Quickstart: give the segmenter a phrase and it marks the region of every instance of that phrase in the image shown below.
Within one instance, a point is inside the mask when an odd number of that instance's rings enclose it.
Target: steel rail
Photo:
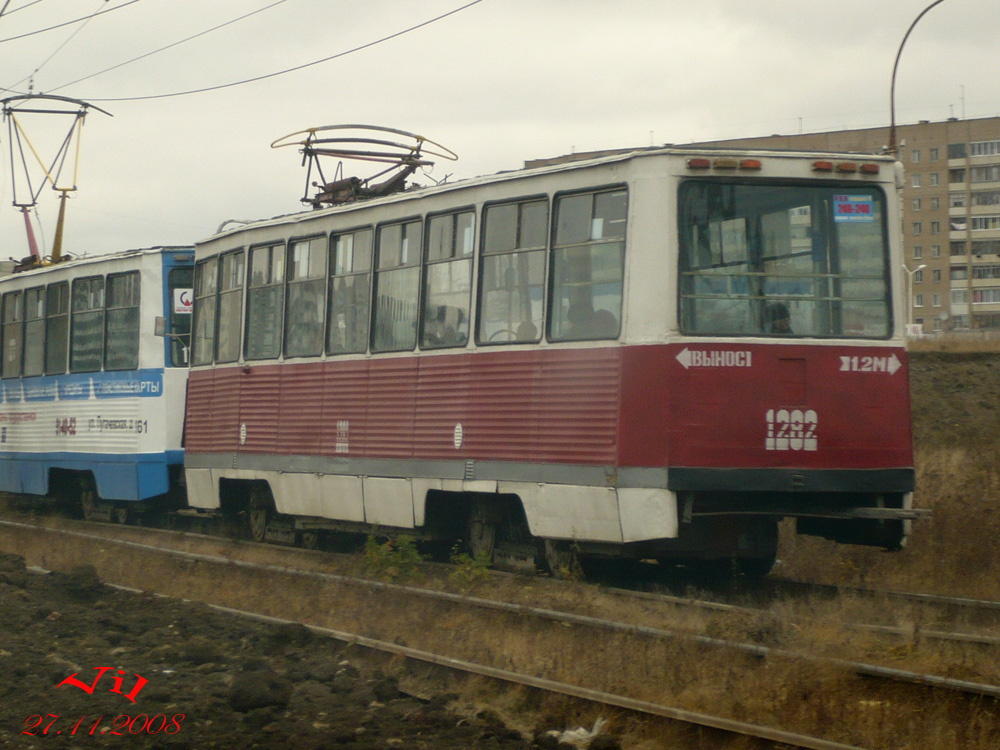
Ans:
[[[377,589],[519,615],[528,615],[541,619],[663,639],[671,638],[691,641],[699,644],[734,650],[762,658],[773,657],[828,665],[845,669],[861,675],[991,697],[1000,699],[1000,686],[881,666],[718,638],[596,618],[562,611],[511,603],[393,583],[300,569],[267,563],[255,563],[218,556],[170,549],[147,544],[65,529],[56,529],[1,519],[0,526],[11,527],[81,538],[193,560],[271,573],[277,573]]]
[[[763,739],[808,750],[865,750],[860,747],[766,726],[739,721],[631,698],[624,696],[493,667],[404,646],[399,644],[302,622],[233,608],[198,600],[171,596],[157,593],[156,597],[183,602],[198,602],[221,613],[273,625],[301,625],[318,635],[371,650],[387,653],[453,670],[584,700],[598,704],[620,708],[633,712],[672,720],[759,739]],[[118,584],[101,582],[113,589],[135,594],[144,594],[143,590]],[[38,566],[29,566],[31,572],[46,574],[52,572]],[[161,548],[153,548],[164,553],[170,552]]]

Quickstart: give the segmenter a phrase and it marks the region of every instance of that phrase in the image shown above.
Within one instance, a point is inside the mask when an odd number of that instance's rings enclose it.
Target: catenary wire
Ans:
[[[44,0],[34,0],[9,11],[7,9],[11,1],[12,0],[6,0],[2,8],[0,8],[0,17],[5,15],[9,17],[15,13],[26,9],[43,1]]]
[[[132,63],[141,60],[218,30],[286,2],[288,0],[277,0],[275,2],[195,34],[152,51],[96,72],[49,90],[49,92],[56,91],[95,77]]]
[[[87,98],[91,102],[122,102],[151,100],[178,97],[236,87],[276,77],[327,62],[367,49],[417,30],[447,18],[478,4],[484,0],[474,0],[447,12],[402,30],[356,47],[321,59],[286,69],[238,81],[190,90],[161,94],[130,97],[100,98]]]
[[[115,11],[141,1],[139,0],[128,0],[120,5],[102,10],[88,16],[78,18],[51,26],[10,37],[0,39],[0,44],[24,38],[43,33],[77,23],[89,20],[95,16],[102,15]]]
[[[16,83],[12,84],[10,88],[14,88],[35,75],[46,65],[79,34],[100,11],[100,4],[98,10],[82,21],[62,43],[30,74]],[[108,0],[100,0],[102,6]]]

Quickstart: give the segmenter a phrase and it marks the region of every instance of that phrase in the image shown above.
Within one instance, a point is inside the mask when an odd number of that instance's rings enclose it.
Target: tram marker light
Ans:
[[[842,162],[837,164],[836,168],[837,172],[844,173],[853,173],[858,171],[858,165],[853,162]]]
[[[707,169],[711,167],[711,163],[709,159],[705,158],[692,158],[687,161],[687,165],[689,169]]]
[[[755,170],[760,170],[762,167],[762,161],[755,159],[742,159],[739,164],[740,169]]]
[[[864,174],[872,174],[876,175],[879,174],[880,168],[878,164],[874,163],[865,163],[860,166],[860,171]]]
[[[834,166],[832,162],[828,161],[814,161],[813,164],[813,171],[833,171]]]
[[[733,158],[716,158],[714,161],[713,166],[718,169],[733,169],[737,168],[738,164],[737,160]]]

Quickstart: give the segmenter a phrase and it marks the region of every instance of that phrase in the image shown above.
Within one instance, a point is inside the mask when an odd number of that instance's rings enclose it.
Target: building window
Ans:
[[[921,211],[922,207],[922,198],[915,198],[912,202],[912,210],[915,212]]]
[[[930,227],[931,225],[931,234],[940,234],[941,230],[941,225],[940,221],[932,221]]]
[[[993,182],[1000,181],[1000,165],[988,165],[984,166],[974,167],[970,169],[970,180],[972,183]]]
[[[930,173],[929,177],[929,181],[930,186],[935,187],[939,186],[940,182],[940,177],[939,173]]]
[[[987,206],[1000,205],[1000,190],[984,190],[971,192],[971,206]]]
[[[965,207],[965,193],[949,193],[949,207]]]
[[[932,282],[941,282],[941,269],[933,269],[932,272]]]
[[[958,255],[958,256],[967,254],[966,245],[966,241],[954,241],[950,243],[950,255],[954,256]]]
[[[964,280],[968,278],[968,269],[964,266],[952,266],[950,269],[950,280]]]
[[[949,169],[949,184],[964,183],[966,178],[966,169]]]
[[[973,240],[972,245],[972,253],[978,256],[988,254],[1000,254],[1000,240],[994,239],[989,239],[985,240]]]
[[[952,327],[953,330],[963,330],[969,328],[969,316],[964,314],[962,315],[953,315],[951,319]]]
[[[941,318],[935,318],[933,326],[935,332],[941,331],[943,326]]]
[[[938,197],[932,197],[930,200],[930,206],[931,210],[938,210],[940,206],[940,201]]]
[[[922,246],[918,245],[913,247],[913,257],[916,261],[922,258]]]
[[[991,216],[986,216],[972,217],[971,229],[974,231],[983,231],[1000,229],[1000,215],[995,215]]]
[[[949,144],[947,148],[948,159],[958,159],[966,157],[966,143],[956,143],[954,144]]]
[[[937,161],[939,158],[939,148],[929,148],[929,161]]]
[[[914,149],[911,153],[911,161],[915,164],[920,163],[921,159],[921,153],[919,149]]]
[[[913,222],[912,227],[912,234],[915,236],[922,234],[922,222]]]
[[[968,294],[967,290],[961,289],[959,290],[952,290],[950,294],[950,299],[952,304],[967,304],[968,298]]]
[[[932,258],[941,258],[941,245],[937,244],[932,245]]]
[[[913,282],[916,284],[923,282],[923,269],[915,271],[913,275]]]
[[[971,157],[982,156],[987,156],[1000,154],[1000,141],[993,140],[993,141],[974,142],[969,144],[969,154]]]
[[[914,174],[911,179],[911,183],[913,188],[920,188],[922,185],[922,174]]]
[[[924,294],[917,294],[914,298],[914,307],[922,307],[924,304]]]
[[[1000,303],[1000,287],[973,289],[973,303],[978,304],[993,304]]]

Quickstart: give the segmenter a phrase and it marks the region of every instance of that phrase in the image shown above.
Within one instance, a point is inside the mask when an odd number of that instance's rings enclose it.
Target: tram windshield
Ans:
[[[887,338],[891,332],[889,267],[884,197],[880,189],[859,184],[822,185],[688,180],[679,187],[680,288],[679,293],[681,331],[688,334],[868,338]]]

